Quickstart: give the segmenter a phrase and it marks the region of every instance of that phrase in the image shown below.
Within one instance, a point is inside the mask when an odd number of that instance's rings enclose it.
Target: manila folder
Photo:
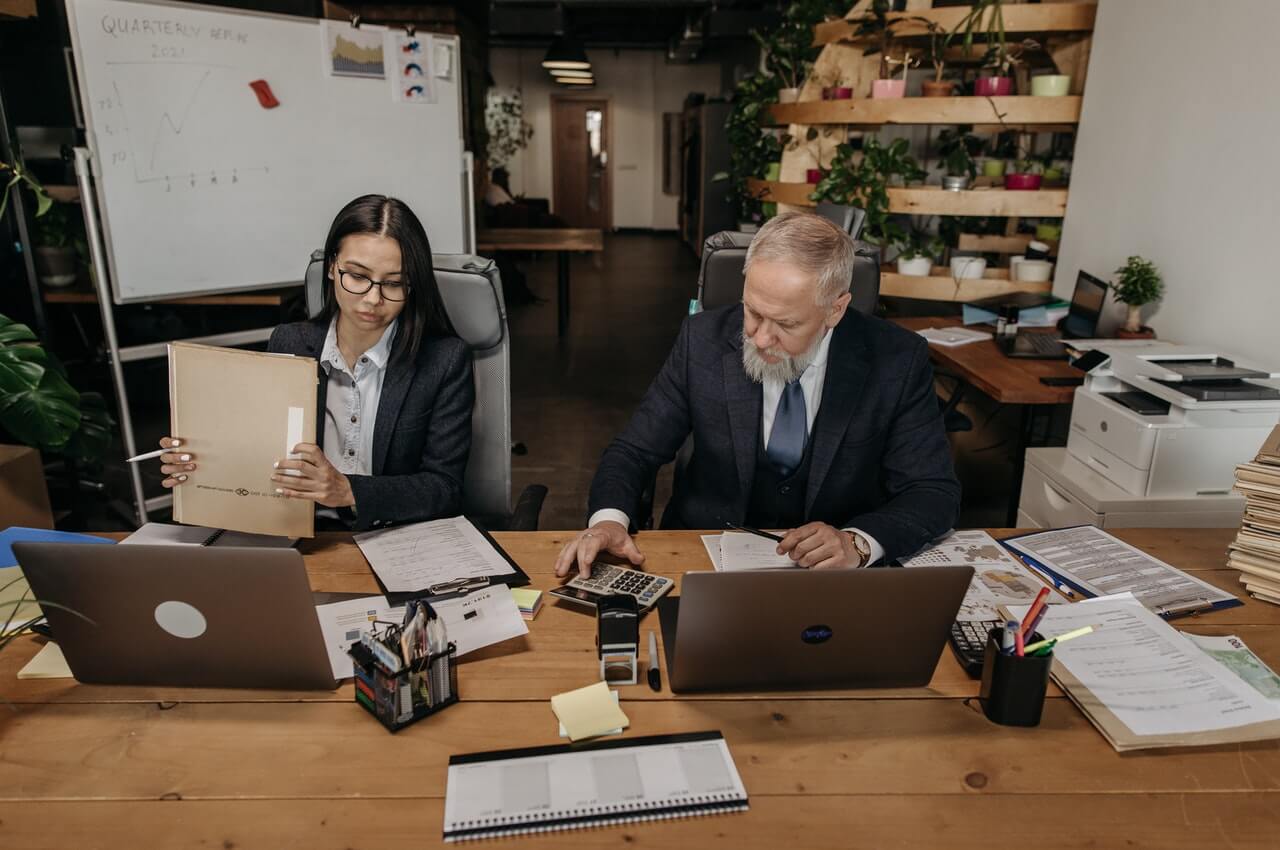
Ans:
[[[277,495],[272,478],[274,462],[286,458],[298,442],[315,442],[318,371],[315,359],[174,342],[168,345],[170,373],[171,433],[183,441],[181,451],[190,450],[198,466],[187,481],[173,488],[175,522],[242,532],[297,537],[314,537],[314,502]]]

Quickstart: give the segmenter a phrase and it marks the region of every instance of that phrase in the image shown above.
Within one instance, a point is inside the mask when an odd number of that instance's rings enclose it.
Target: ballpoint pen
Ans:
[[[748,533],[772,540],[776,542],[781,542],[783,537],[755,528],[730,523],[726,523],[726,527],[732,529]]]
[[[657,654],[657,648],[656,633],[651,631],[649,635],[649,664],[647,674],[648,683],[651,689],[656,692],[660,691],[661,687],[661,680],[659,664]]]

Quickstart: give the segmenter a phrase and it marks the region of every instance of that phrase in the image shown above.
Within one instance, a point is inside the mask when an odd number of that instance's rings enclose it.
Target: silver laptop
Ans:
[[[93,546],[26,542],[12,546],[35,597],[42,602],[42,609],[76,679],[83,683],[281,689],[332,689],[336,685],[319,625],[302,556],[292,549],[142,545]]]
[[[750,572],[694,572],[683,575],[680,597],[663,599],[658,604],[671,689],[675,692],[748,689],[896,687],[924,686],[930,681],[973,573],[970,567],[936,567],[911,569],[885,568],[850,570],[770,570]]]

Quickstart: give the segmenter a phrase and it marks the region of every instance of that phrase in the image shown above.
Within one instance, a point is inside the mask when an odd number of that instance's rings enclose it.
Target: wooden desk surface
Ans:
[[[549,695],[588,683],[596,677],[593,617],[549,602],[531,624],[530,635],[471,655],[459,667],[463,703],[392,736],[353,703],[349,684],[330,694],[81,686],[69,680],[16,681],[15,674],[40,645],[28,636],[0,655],[0,696],[14,704],[0,713],[0,816],[7,845],[29,847],[298,847],[437,846],[449,754],[557,742]],[[639,685],[619,689],[632,735],[722,729],[752,799],[749,813],[529,837],[520,842],[531,847],[915,847],[984,848],[1037,834],[1037,847],[1273,847],[1280,822],[1280,746],[1273,742],[1196,750],[1118,755],[1064,696],[1051,694],[1037,730],[991,725],[967,699],[978,691],[945,650],[930,687],[912,690],[676,696]],[[1118,530],[1117,535],[1196,575],[1238,593],[1237,573],[1223,566],[1231,530]],[[1245,606],[1175,622],[1191,632],[1240,635],[1267,662],[1280,665],[1280,609],[1246,598]],[[326,535],[303,545],[315,590],[372,591],[375,587],[363,558],[344,535]],[[651,571],[672,576],[709,566],[695,532],[641,534]],[[569,532],[494,535],[543,590],[554,586],[551,561]]]
[[[1073,400],[1074,387],[1049,387],[1039,382],[1041,376],[1079,376],[1080,372],[1069,366],[1065,361],[1010,358],[1004,355],[992,339],[954,347],[930,345],[931,357],[937,366],[956,374],[998,402],[1005,404],[1067,404]],[[953,327],[961,325],[961,319],[954,317],[912,317],[893,319],[896,324],[914,331],[932,327]]]
[[[601,229],[581,228],[496,228],[477,231],[477,252],[508,250],[541,251],[603,251],[603,233]]]

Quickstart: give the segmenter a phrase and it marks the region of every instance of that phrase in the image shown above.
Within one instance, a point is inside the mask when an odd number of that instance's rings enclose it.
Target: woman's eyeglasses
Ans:
[[[340,283],[344,290],[352,294],[359,295],[366,294],[375,284],[379,286],[381,295],[385,300],[396,302],[404,301],[407,296],[408,285],[399,281],[375,281],[363,274],[339,268],[338,273]]]

